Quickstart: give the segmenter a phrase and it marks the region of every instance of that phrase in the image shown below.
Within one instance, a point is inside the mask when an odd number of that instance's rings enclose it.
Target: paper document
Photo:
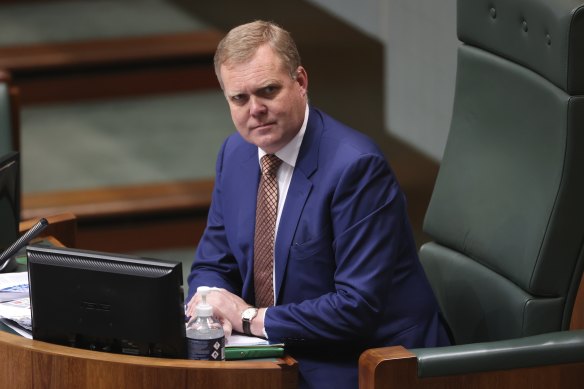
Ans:
[[[30,301],[29,297],[3,302],[0,303],[0,319],[4,324],[13,329],[20,334],[28,338],[32,338],[32,325],[31,318]]]
[[[0,302],[9,301],[22,298],[29,296],[28,277],[28,272],[20,272],[18,273],[6,273],[0,274]]]
[[[0,319],[4,324],[23,336],[28,338],[32,338],[32,329],[28,279],[28,272],[19,272],[17,273],[4,273],[0,274]]]
[[[32,332],[29,330],[24,329],[20,324],[19,322],[13,321],[8,319],[0,318],[0,320],[4,325],[8,327],[21,336],[26,338],[28,339],[32,339]]]

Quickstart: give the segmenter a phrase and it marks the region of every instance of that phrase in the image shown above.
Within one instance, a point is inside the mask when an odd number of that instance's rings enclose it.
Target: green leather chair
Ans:
[[[534,387],[557,388],[584,387],[584,331],[569,328],[584,266],[584,0],[457,0],[457,31],[460,42],[454,105],[448,141],[424,223],[424,229],[434,240],[421,248],[420,257],[438,300],[455,345],[450,347],[409,350],[398,347],[367,350],[360,359],[360,383],[362,388],[442,387],[447,388],[486,387]]]
[[[19,135],[17,112],[15,105],[16,93],[15,89],[10,86],[10,76],[7,72],[0,70],[0,155],[4,155],[11,151],[19,150]]]

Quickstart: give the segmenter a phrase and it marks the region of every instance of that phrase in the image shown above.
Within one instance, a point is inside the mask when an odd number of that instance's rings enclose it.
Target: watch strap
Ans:
[[[245,320],[245,318],[242,322],[243,326],[243,330],[244,334],[249,335],[247,336],[252,336],[251,327],[251,320]]]
[[[249,307],[249,308],[245,310],[243,315],[242,318],[242,328],[245,335],[251,336],[253,335],[251,331],[251,324],[252,320],[256,317],[258,312],[258,308],[254,307]],[[254,311],[253,315],[249,318],[245,313],[249,310]]]

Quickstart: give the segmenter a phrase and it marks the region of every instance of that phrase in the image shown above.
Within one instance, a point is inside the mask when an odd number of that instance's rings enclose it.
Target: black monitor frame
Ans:
[[[67,248],[46,247],[31,245],[27,249],[33,339],[80,348],[124,354],[173,358],[184,358],[186,354],[185,322],[182,283],[182,268],[180,263],[115,254]]]
[[[21,186],[20,167],[20,161],[19,152],[13,151],[0,157],[0,252],[6,249],[18,239],[19,235]]]

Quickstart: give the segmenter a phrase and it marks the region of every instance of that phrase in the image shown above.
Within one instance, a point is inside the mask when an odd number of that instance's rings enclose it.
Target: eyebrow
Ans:
[[[263,83],[258,87],[253,89],[252,94],[255,94],[268,87],[281,87],[282,85],[281,81],[275,80],[270,80],[264,83]],[[235,91],[231,92],[227,91],[228,92],[227,97],[232,97],[242,95],[248,95],[248,93],[239,91]]]

